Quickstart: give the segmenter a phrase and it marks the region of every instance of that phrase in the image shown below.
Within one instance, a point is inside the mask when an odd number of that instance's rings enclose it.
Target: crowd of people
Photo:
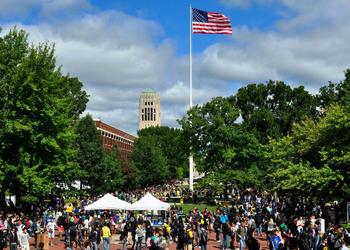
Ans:
[[[84,199],[79,202],[65,204],[63,200],[56,199],[55,206],[49,207],[43,211],[37,210],[30,214],[23,212],[0,214],[0,250],[7,246],[12,250],[23,249],[30,249],[30,241],[38,249],[49,249],[54,242],[54,238],[58,237],[63,240],[67,249],[106,250],[110,249],[111,243],[120,244],[122,249],[143,249],[158,250],[169,249],[170,245],[174,245],[178,249],[193,249],[198,246],[203,250],[208,249],[209,243],[224,250],[237,248],[253,250],[261,248],[261,242],[266,242],[270,250],[296,249],[309,250],[342,250],[349,249],[349,234],[341,225],[336,225],[324,204],[316,204],[310,201],[299,200],[294,197],[277,197],[268,193],[262,193],[254,189],[232,189],[226,194],[229,204],[223,207],[219,207],[214,211],[194,207],[189,211],[184,212],[180,205],[173,205],[168,211],[164,211],[155,217],[162,223],[154,223],[154,218],[145,211],[85,211],[84,207],[93,201],[89,199]],[[131,201],[139,198],[147,192],[151,192],[162,199],[173,196],[195,196],[189,191],[173,185],[168,185],[164,187],[153,187],[148,189],[131,192],[115,193],[119,197]],[[210,190],[202,190],[206,195]]]

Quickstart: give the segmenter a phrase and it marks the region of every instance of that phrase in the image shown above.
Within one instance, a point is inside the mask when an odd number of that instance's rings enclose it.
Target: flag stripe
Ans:
[[[224,28],[226,27],[231,28],[231,25],[227,23],[210,24],[194,23],[193,23],[193,27],[220,27]]]
[[[201,27],[200,27],[195,30],[201,30],[201,31],[205,30],[210,31],[220,31],[220,30],[224,31],[228,31],[232,32],[233,31],[229,28],[226,28],[218,30],[215,30],[211,28]]]
[[[222,32],[220,31],[224,32],[228,32],[232,33],[232,30],[228,29],[215,30],[211,29],[203,28],[198,28],[198,30],[197,28],[195,32],[194,30],[194,33],[198,31],[203,32],[205,32],[206,31],[211,33],[216,32]]]
[[[217,12],[207,12],[193,8],[192,11],[192,32],[195,34],[232,34],[232,27],[229,18],[222,14]]]

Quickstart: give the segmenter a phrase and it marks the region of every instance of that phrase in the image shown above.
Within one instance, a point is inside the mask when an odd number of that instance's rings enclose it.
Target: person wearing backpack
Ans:
[[[170,239],[171,228],[169,224],[165,223],[163,225],[163,237],[165,238],[166,244],[165,249],[169,249]]]
[[[216,237],[216,241],[219,242],[220,242],[220,235],[221,229],[220,216],[218,215],[215,216],[214,224],[214,228]]]
[[[192,250],[193,248],[194,237],[193,232],[191,226],[188,226],[185,232],[185,233],[184,237],[187,242],[186,244],[184,241],[184,246],[187,246],[187,250]]]
[[[5,234],[4,230],[0,230],[0,250],[2,250],[7,247],[6,232]]]
[[[181,222],[180,221],[177,235],[177,245],[176,249],[183,250],[185,245],[187,245],[188,240],[187,233],[184,227],[184,224]]]
[[[145,228],[146,232],[145,234],[146,240],[146,247],[149,249],[151,246],[151,241],[153,234],[153,229],[151,225],[151,222],[150,221],[146,221],[145,226],[146,224],[146,230]]]
[[[248,229],[248,223],[244,220],[243,220],[239,229],[238,230],[238,235],[237,233],[239,240],[239,249],[242,250],[245,248],[246,244]]]
[[[154,244],[153,247],[154,245],[153,249],[151,246],[151,250],[163,250],[163,242],[164,238],[162,234],[162,230],[161,232],[160,228],[156,228],[155,231],[155,233],[153,237],[152,238]]]
[[[40,233],[41,225],[41,221],[39,218],[38,220],[34,220],[32,227],[32,231],[34,234],[34,243],[36,247],[38,241],[38,237]]]
[[[19,242],[17,234],[16,229],[17,228],[13,227],[12,226],[11,231],[9,235],[9,242],[10,250],[17,250],[18,248]]]
[[[202,224],[200,225],[199,236],[199,245],[201,249],[202,250],[207,250],[208,234],[208,233],[205,228],[204,224]]]
[[[126,250],[127,248],[127,244],[129,229],[128,225],[130,225],[124,220],[123,219],[123,223],[121,227],[122,233],[121,231],[120,239],[122,242],[122,250]]]
[[[224,223],[226,224],[222,224],[222,230],[223,238],[222,245],[222,249],[225,250],[229,249],[230,245],[231,233],[231,229],[228,223]]]
[[[100,244],[101,236],[99,231],[99,227],[95,227],[90,233],[89,236],[89,240],[92,242],[93,246],[93,250],[98,250],[98,245]]]
[[[128,221],[129,225],[129,229],[132,237],[132,244],[131,249],[134,250],[134,248],[136,245],[136,236],[137,222],[133,212],[130,215],[130,217]]]

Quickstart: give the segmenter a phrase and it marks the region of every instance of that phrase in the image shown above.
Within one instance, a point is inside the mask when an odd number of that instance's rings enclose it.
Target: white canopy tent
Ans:
[[[84,210],[107,210],[120,209],[127,210],[130,208],[131,204],[116,197],[108,193],[96,201],[89,205],[85,206]]]
[[[146,195],[136,202],[132,204],[129,210],[167,210],[169,207],[170,209],[170,204],[162,201],[153,196],[151,193],[147,193]]]

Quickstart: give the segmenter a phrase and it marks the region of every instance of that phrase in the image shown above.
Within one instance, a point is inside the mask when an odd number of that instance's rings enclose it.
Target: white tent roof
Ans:
[[[151,193],[147,193],[146,195],[136,202],[132,204],[129,210],[167,210],[170,206],[170,204],[162,201],[153,196]]]
[[[114,196],[108,193],[93,203],[89,205],[84,208],[86,210],[104,210],[104,209],[108,210],[119,209],[123,209],[127,210],[130,208],[131,204],[125,201],[121,200]]]

